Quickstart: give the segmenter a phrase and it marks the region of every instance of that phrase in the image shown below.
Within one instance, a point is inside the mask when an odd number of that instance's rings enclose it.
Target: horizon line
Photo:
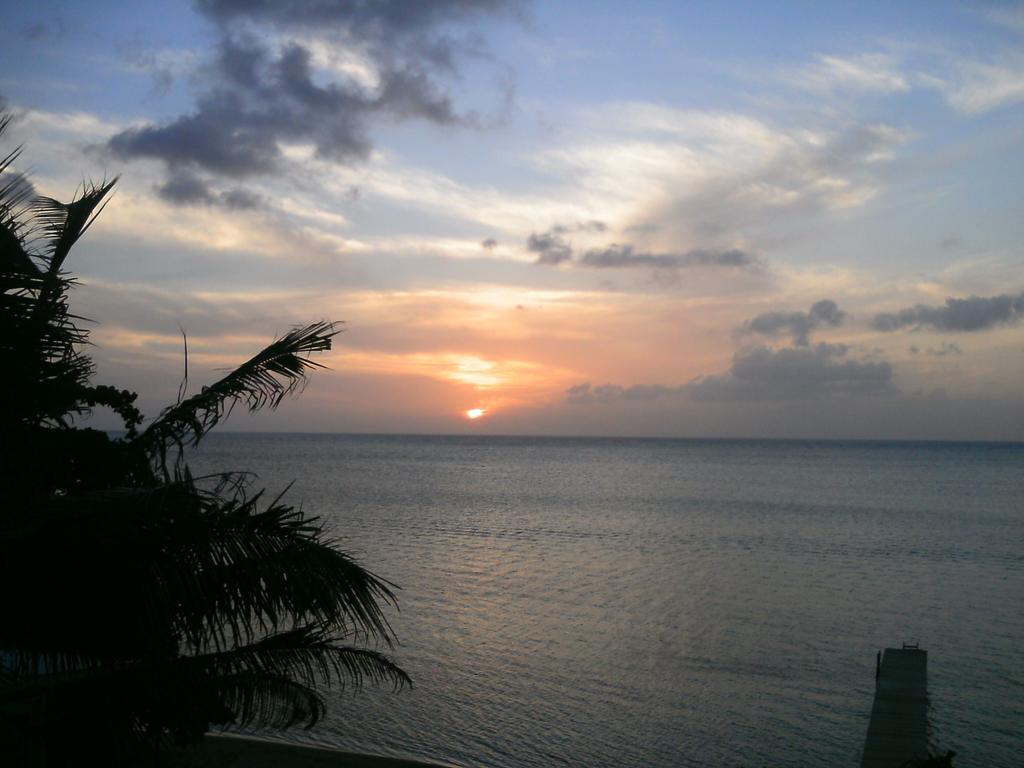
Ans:
[[[608,440],[718,442],[786,442],[920,444],[994,445],[999,446],[1024,447],[1024,440],[932,438],[856,438],[834,437],[757,437],[717,436],[595,435],[461,433],[403,432],[298,431],[294,430],[232,430],[224,429],[210,434],[237,436],[253,435],[366,437],[465,438],[568,440]],[[117,433],[125,430],[103,430],[109,432]]]

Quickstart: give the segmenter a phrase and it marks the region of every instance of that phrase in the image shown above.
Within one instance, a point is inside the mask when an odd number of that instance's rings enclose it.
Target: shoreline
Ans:
[[[233,734],[211,734],[206,736],[201,747],[180,754],[181,760],[177,765],[192,768],[331,768],[457,768],[456,764],[346,752],[336,748],[323,745],[301,744],[274,738]]]

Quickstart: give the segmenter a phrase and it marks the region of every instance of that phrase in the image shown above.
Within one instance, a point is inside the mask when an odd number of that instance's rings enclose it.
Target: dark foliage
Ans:
[[[246,476],[230,474],[194,479],[182,455],[239,403],[251,410],[275,406],[305,384],[307,373],[321,365],[307,355],[329,349],[337,326],[323,321],[290,331],[222,379],[168,407],[144,429],[134,392],[92,383],[95,368],[86,351],[89,336],[67,306],[73,282],[63,269],[67,255],[101,210],[115,181],[86,186],[70,204],[31,196],[32,188],[10,169],[18,150],[0,160],[0,355],[4,361],[1,419],[0,479],[5,499],[0,510],[0,582],[6,586],[0,632],[0,742],[14,759],[47,764],[119,764],[150,755],[160,743],[194,743],[213,725],[288,727],[313,724],[324,714],[323,685],[409,684],[409,676],[384,654],[361,645],[394,640],[381,606],[395,603],[391,585],[365,569],[324,536],[322,524],[282,500],[250,492]],[[125,423],[123,438],[76,425],[76,420],[98,406],[111,409]]]

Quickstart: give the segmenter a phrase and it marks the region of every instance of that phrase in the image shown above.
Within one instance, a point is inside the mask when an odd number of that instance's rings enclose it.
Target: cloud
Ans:
[[[850,90],[854,91],[892,93],[905,92],[910,90],[910,84],[899,68],[899,62],[887,54],[868,53],[850,57],[819,55],[814,64],[797,73],[792,79],[797,86],[816,91]]]
[[[487,251],[491,251],[498,246],[498,242],[494,237],[490,237],[481,241],[481,247]]]
[[[264,199],[256,193],[240,188],[235,188],[218,192],[212,190],[208,181],[185,169],[177,169],[170,172],[166,180],[155,187],[158,196],[171,203],[179,205],[218,205],[235,210],[262,207],[265,203]]]
[[[131,40],[119,43],[115,47],[123,63],[133,70],[150,75],[155,95],[165,95],[170,89],[177,77],[188,76],[194,72],[199,62],[197,51],[181,49],[154,49],[137,36]]]
[[[623,386],[612,384],[593,386],[589,383],[578,384],[566,390],[566,402],[574,404],[607,403],[625,401],[650,401],[669,398],[688,397],[697,401],[785,401],[872,396],[897,393],[892,381],[892,368],[888,362],[868,359],[847,359],[850,349],[847,345],[821,343],[813,347],[786,348],[777,350],[762,346],[743,349],[735,354],[731,368],[725,373],[700,377],[680,386],[650,385]]]
[[[581,266],[593,268],[625,268],[648,267],[660,269],[676,269],[703,266],[750,268],[760,266],[761,262],[758,258],[738,249],[718,250],[710,249],[696,249],[680,253],[664,253],[658,254],[636,251],[632,245],[613,244],[607,248],[587,250],[578,262]]]
[[[1000,25],[1016,32],[1024,34],[1024,8],[1017,6],[1011,6],[1007,7],[998,7],[985,9],[984,13],[992,23]]]
[[[687,387],[669,387],[661,385],[635,385],[627,387],[619,385],[609,384],[594,386],[587,382],[570,387],[566,391],[566,402],[573,404],[605,403],[617,401],[648,401],[677,396],[685,393]]]
[[[702,401],[723,400],[790,400],[879,395],[896,392],[892,382],[892,368],[888,362],[882,361],[847,359],[848,346],[822,343],[812,347],[787,348],[776,350],[766,347],[754,347],[738,351],[728,372],[697,379],[687,385],[687,391],[694,399]]]
[[[257,208],[263,207],[267,201],[259,194],[243,188],[236,187],[222,192],[219,197],[221,203],[230,209],[241,210]]]
[[[705,266],[718,267],[755,268],[763,266],[761,260],[747,252],[737,249],[694,249],[683,252],[655,253],[637,250],[633,245],[614,243],[605,247],[588,249],[578,254],[572,243],[563,236],[569,233],[604,233],[609,228],[603,221],[591,220],[573,226],[555,225],[545,232],[529,234],[526,244],[528,252],[538,254],[535,264],[552,266],[571,262],[577,266],[596,269],[629,268],[648,268],[668,270]]]
[[[425,3],[245,3],[212,0],[198,3],[199,10],[216,24],[219,34],[211,64],[201,81],[205,84],[191,111],[161,124],[146,123],[120,132],[108,139],[107,148],[122,159],[150,158],[162,161],[170,173],[185,170],[238,179],[273,172],[283,161],[282,144],[310,143],[317,157],[341,164],[365,160],[371,152],[370,123],[377,118],[397,120],[420,119],[442,126],[478,124],[476,113],[459,113],[439,78],[456,72],[456,54],[467,49],[449,36],[450,25],[478,16],[508,11],[518,4],[496,0]],[[347,69],[317,57],[322,49],[347,59]]]
[[[255,39],[223,39],[218,64],[220,84],[198,100],[196,110],[162,125],[146,125],[125,130],[111,138],[107,147],[124,159],[147,157],[163,160],[169,168],[189,166],[236,178],[271,172],[281,159],[281,142],[312,141],[319,157],[343,163],[366,159],[372,147],[367,131],[367,119],[378,113],[401,119],[418,117],[444,126],[466,121],[455,113],[450,97],[440,91],[429,74],[415,65],[406,65],[383,73],[378,91],[369,94],[353,82],[322,85],[316,79],[309,49],[292,42],[276,53]]]
[[[928,70],[913,71],[908,67],[904,68],[900,60],[888,54],[870,53],[846,57],[820,54],[813,63],[789,75],[787,80],[797,88],[823,93],[848,92],[905,93],[918,86],[938,90],[953,109],[965,114],[979,114],[998,107],[1024,100],[1024,59],[1017,50],[1012,49],[990,50],[984,59],[962,56],[946,57]],[[1012,28],[1019,23],[1020,11],[1003,13],[1001,19],[994,15],[993,20]]]
[[[528,236],[526,247],[529,252],[537,254],[536,264],[545,265],[556,265],[571,260],[573,255],[573,250],[570,244],[562,238],[560,233],[566,230],[562,227],[555,227],[545,233],[532,233]]]
[[[659,225],[658,242],[704,243],[710,238],[729,245],[775,237],[781,221],[796,216],[805,222],[809,213],[854,208],[868,203],[884,183],[884,165],[911,134],[881,122],[842,124],[834,131],[778,126],[740,114],[678,110],[647,103],[617,103],[587,112],[571,143],[543,154],[544,163],[558,165],[601,218],[618,222]]]
[[[429,3],[409,3],[404,0],[376,0],[370,3],[356,2],[352,3],[308,2],[304,0],[198,0],[197,6],[202,13],[223,23],[247,19],[297,26],[345,25],[353,29],[393,38],[442,23],[477,15],[496,13],[517,13],[521,3],[504,0],[435,0]]]
[[[972,296],[965,299],[947,298],[944,306],[917,305],[894,313],[880,313],[873,318],[870,325],[876,330],[889,332],[911,327],[915,329],[930,328],[941,331],[968,332],[987,330],[1000,325],[1016,324],[1024,314],[1024,292],[1015,296],[1006,294],[989,297]]]
[[[791,335],[795,345],[803,347],[809,346],[809,336],[812,331],[821,326],[839,327],[846,320],[846,313],[839,309],[838,305],[832,300],[824,299],[813,304],[808,312],[771,312],[762,314],[746,322],[741,329],[742,333],[775,336],[785,333]]]
[[[529,252],[538,254],[535,264],[548,265],[556,265],[571,260],[574,253],[573,247],[563,236],[569,233],[602,233],[608,230],[607,225],[602,221],[592,219],[571,225],[557,224],[546,231],[541,233],[531,233],[528,237],[526,247]]]
[[[157,187],[157,192],[160,197],[170,202],[180,204],[213,203],[215,199],[206,182],[195,174],[184,170],[178,170],[170,175],[168,179]]]
[[[1015,52],[996,54],[986,61],[961,59],[952,74],[943,77],[923,76],[922,83],[941,92],[949,106],[959,112],[969,115],[975,115],[1024,100],[1024,56]]]

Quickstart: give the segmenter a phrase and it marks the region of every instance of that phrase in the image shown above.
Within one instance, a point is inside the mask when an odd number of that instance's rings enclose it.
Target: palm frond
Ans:
[[[31,183],[24,175],[11,170],[10,167],[20,154],[21,149],[17,148],[0,159],[0,274],[10,273],[38,277],[41,273],[27,252],[24,239],[25,232],[29,218],[29,202],[35,192]],[[9,122],[9,118],[0,118],[0,135],[5,130]],[[5,283],[4,290],[9,287]]]
[[[247,672],[222,676],[216,679],[217,692],[230,718],[214,724],[246,728],[255,725],[277,729],[288,729],[303,723],[308,729],[321,720],[326,710],[325,701],[319,692],[287,677]]]
[[[305,728],[311,727],[322,717],[324,706],[318,687],[350,685],[358,689],[365,683],[377,685],[389,684],[396,690],[413,685],[409,676],[390,659],[377,651],[340,645],[318,628],[307,626],[275,634],[251,645],[205,657],[197,657],[194,662],[210,666],[216,670],[215,678],[226,708],[232,711],[235,725],[247,726],[255,723],[264,726],[289,727],[305,720]]]
[[[209,660],[220,672],[228,673],[257,672],[261,674],[287,676],[309,686],[334,682],[359,688],[365,683],[377,685],[390,684],[397,689],[412,685],[410,678],[385,655],[376,650],[340,645],[334,637],[318,626],[306,625],[273,634],[248,645],[207,656],[196,657],[197,661]]]
[[[317,626],[306,626],[275,634],[248,645],[214,653],[181,656],[164,661],[146,660],[67,672],[49,671],[30,686],[20,685],[25,678],[14,675],[0,696],[0,704],[45,691],[52,702],[103,701],[104,717],[121,720],[134,717],[140,733],[160,733],[167,729],[182,741],[199,737],[211,724],[286,728],[303,723],[307,729],[321,719],[326,708],[320,689],[331,687],[360,689],[364,684],[389,685],[396,691],[413,684],[410,678],[394,661],[378,651],[342,645]]]
[[[23,148],[17,147],[0,158],[0,279],[4,293],[11,290],[24,290],[31,286],[21,282],[25,277],[36,278],[42,274],[30,257],[25,247],[24,235],[29,217],[28,202],[35,191],[24,175],[14,171],[10,168],[20,155]],[[0,137],[5,133],[12,120],[11,114],[2,114],[0,118]]]
[[[244,403],[250,412],[268,406],[275,409],[283,398],[305,385],[309,371],[325,366],[308,358],[309,354],[330,350],[332,339],[340,330],[336,323],[322,321],[291,330],[223,378],[194,395],[168,408],[140,435],[140,439],[165,466],[166,451],[171,448],[195,444],[239,403]]]
[[[10,213],[18,209],[26,200],[26,196],[31,194],[31,186],[23,184],[25,177],[20,174],[11,173],[10,177],[6,178],[0,188],[0,211],[4,212],[0,219],[6,220]],[[0,158],[0,174],[7,173],[22,152],[22,147],[18,146]],[[13,118],[10,114],[0,114],[0,138],[9,127]]]
[[[88,411],[88,382],[94,371],[91,359],[77,348],[86,343],[88,335],[67,308],[67,291],[74,282],[61,274],[60,268],[70,248],[93,221],[113,183],[87,186],[77,200],[66,205],[48,198],[29,199],[34,193],[32,183],[9,168],[18,155],[17,149],[0,159],[0,334],[0,355],[5,361],[5,376],[9,389],[7,401],[11,404],[4,418],[8,430],[40,423],[66,427],[73,415]],[[10,118],[0,118],[0,134],[7,127]]]
[[[10,665],[21,670],[70,671],[107,665],[115,659],[137,659],[167,654],[169,638],[172,652],[203,653],[237,647],[300,624],[330,627],[334,636],[393,644],[393,634],[382,607],[395,604],[394,587],[335,547],[325,545],[321,523],[276,499],[263,508],[261,494],[224,498],[198,489],[189,480],[153,487],[79,493],[53,500],[31,519],[0,527],[0,578],[23,584],[8,599],[7,608],[25,620],[0,623],[0,647],[11,651]],[[47,564],[61,561],[61,572],[55,575]],[[75,573],[73,581],[59,577],[61,573]],[[115,445],[117,450],[129,450],[131,443]],[[101,604],[90,598],[103,594]]]
[[[292,622],[314,622],[335,627],[338,632],[392,644],[393,633],[381,606],[396,603],[392,585],[364,568],[347,553],[324,542],[321,522],[276,499],[261,510],[262,493],[247,498],[242,494],[226,499],[209,493],[201,496],[202,513],[185,517],[178,514],[176,528],[165,538],[161,555],[151,560],[151,574],[161,587],[162,613],[175,605],[187,605],[189,610],[179,610],[176,625],[186,643],[197,651],[207,647],[222,648],[253,640],[260,633],[275,631]]]
[[[71,248],[90,227],[105,205],[104,199],[117,181],[116,177],[110,181],[98,184],[92,183],[86,184],[76,199],[69,203],[62,203],[49,197],[38,197],[32,202],[33,226],[33,235],[42,247],[41,254],[45,258],[47,275],[54,277],[58,274]]]

